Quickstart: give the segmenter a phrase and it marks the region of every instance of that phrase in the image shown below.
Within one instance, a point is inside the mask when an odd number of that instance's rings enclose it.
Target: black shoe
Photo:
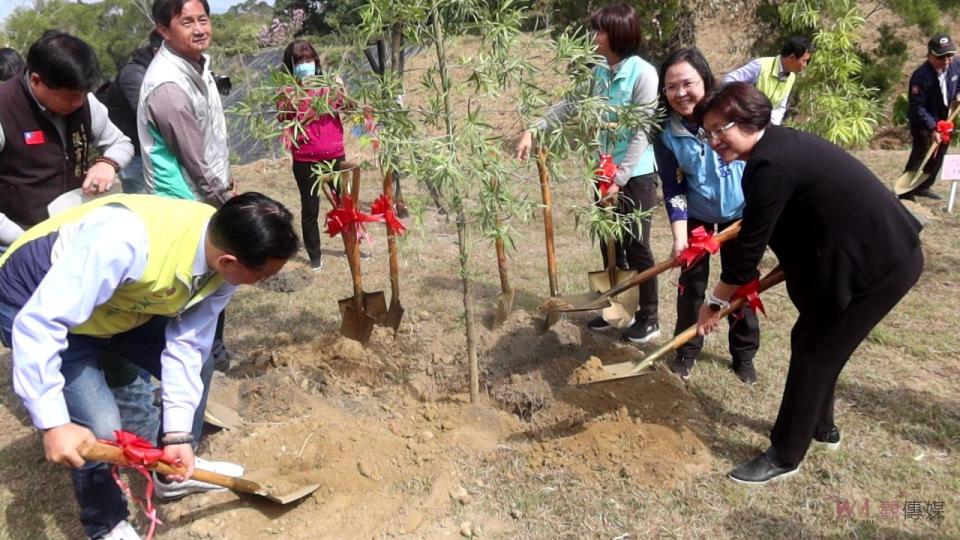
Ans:
[[[731,366],[732,370],[742,382],[748,385],[752,385],[756,383],[757,379],[756,371],[752,359],[751,360],[739,361],[734,360]]]
[[[835,426],[829,431],[815,434],[813,441],[814,445],[833,451],[839,449],[842,439],[842,437],[839,429]]]
[[[695,362],[695,358],[685,358],[679,355],[673,358],[667,365],[671,372],[679,376],[682,380],[686,381],[690,379],[692,375],[692,370]]]
[[[915,202],[915,196],[912,194],[904,194],[897,197],[901,200]]]
[[[634,343],[645,343],[654,339],[660,335],[660,331],[658,322],[652,321],[644,322],[637,318],[634,323],[622,332],[623,337]]]
[[[598,316],[590,320],[587,324],[587,328],[591,330],[598,331],[604,331],[613,327],[601,316]]]
[[[924,188],[926,189],[919,190],[914,193],[914,195],[922,197],[929,198],[935,200],[940,200],[943,198],[929,188]]]
[[[775,480],[786,478],[795,474],[799,471],[799,466],[792,466],[775,463],[776,459],[769,456],[772,450],[768,450],[755,458],[751,461],[740,466],[732,470],[728,475],[730,479],[738,483],[752,485],[762,485]]]

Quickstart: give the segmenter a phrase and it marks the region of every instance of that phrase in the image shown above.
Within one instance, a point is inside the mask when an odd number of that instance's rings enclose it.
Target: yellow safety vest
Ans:
[[[65,224],[78,222],[92,210],[110,204],[121,205],[136,213],[145,223],[149,243],[146,266],[143,275],[137,281],[121,285],[107,302],[97,307],[87,321],[71,329],[71,333],[102,337],[109,337],[135,328],[145,323],[155,315],[172,316],[180,314],[213,293],[223,282],[222,277],[214,272],[196,291],[192,270],[202,234],[214,210],[211,206],[198,202],[165,198],[151,195],[129,195],[125,194],[99,198],[61,213],[31,228],[18,238],[0,259],[0,267],[21,245],[60,229]]]
[[[779,55],[774,57],[759,58],[761,69],[755,87],[768,97],[774,107],[777,107],[791,91],[795,81],[796,77],[794,73],[790,73],[785,80],[781,80],[779,76],[781,68],[781,60]]]

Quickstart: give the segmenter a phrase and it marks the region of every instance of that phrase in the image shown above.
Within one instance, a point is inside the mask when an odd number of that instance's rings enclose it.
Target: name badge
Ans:
[[[45,135],[43,131],[31,131],[27,132],[23,132],[24,142],[28,145],[37,145],[45,143]]]

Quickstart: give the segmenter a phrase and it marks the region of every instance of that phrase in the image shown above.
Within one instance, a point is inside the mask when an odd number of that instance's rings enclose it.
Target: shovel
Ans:
[[[679,258],[674,258],[657,263],[646,270],[637,274],[631,279],[602,292],[593,292],[552,298],[545,301],[543,307],[549,311],[569,312],[597,310],[610,307],[612,298],[672,268],[680,266],[681,262]],[[713,237],[720,244],[737,237],[740,229],[740,221],[738,220]]]
[[[389,256],[389,264],[391,295],[391,301],[384,318],[384,325],[393,328],[395,336],[404,314],[404,309],[400,303],[399,292],[399,281],[398,277],[399,267],[396,243],[396,236],[392,233],[388,224],[387,229],[387,240]],[[392,195],[394,192],[393,171],[388,169],[384,176],[383,185],[383,192],[392,206],[393,200]]]
[[[552,206],[552,196],[550,186],[549,170],[547,166],[547,151],[544,147],[538,151],[537,163],[543,204],[543,215],[549,285],[551,298],[559,295],[554,237]],[[544,331],[553,326],[559,318],[558,310],[549,310],[547,314]]]
[[[894,191],[896,195],[902,195],[908,193],[916,188],[929,178],[929,174],[923,172],[923,169],[941,144],[933,142],[927,152],[922,162],[916,171],[906,171],[894,182]],[[960,107],[956,107],[948,117],[946,121],[952,121],[960,110]]]
[[[615,295],[608,295],[608,305],[601,312],[603,319],[615,328],[623,328],[629,325],[633,319],[639,302],[639,292],[636,287],[624,287],[622,291]],[[588,278],[592,289],[600,294],[634,278],[636,272],[632,270],[620,270],[616,264],[616,245],[614,239],[610,238],[605,241],[607,260],[607,268],[601,271],[588,272]]]
[[[386,304],[383,292],[365,293],[362,289],[362,282],[360,260],[360,246],[359,239],[349,231],[345,230],[341,233],[353,283],[353,296],[338,301],[340,311],[342,316],[341,335],[367,345],[376,321],[384,316],[386,312]],[[352,176],[350,191],[355,204],[358,204],[360,177],[360,169],[352,165]],[[328,198],[335,200],[328,191],[329,187],[324,183],[323,188]],[[351,165],[344,164],[344,168],[351,167]]]
[[[499,328],[507,318],[511,310],[514,297],[514,291],[510,285],[508,275],[508,265],[505,246],[502,236],[498,235],[495,239],[495,245],[498,270],[501,288],[501,292],[498,296],[497,305],[494,316],[493,324],[493,328]],[[495,219],[495,224],[499,232],[501,222],[498,215]],[[494,192],[498,187],[494,185]]]
[[[191,478],[204,482],[224,487],[236,492],[246,493],[262,497],[282,505],[288,504],[310,495],[321,486],[315,484],[295,487],[288,489],[283,493],[271,489],[266,482],[262,484],[247,477],[232,477],[196,468]],[[78,451],[84,459],[90,461],[105,462],[123,465],[129,465],[121,448],[99,442],[83,444]],[[182,474],[184,469],[159,462],[146,467],[162,474]]]
[[[591,369],[588,374],[579,374],[576,370],[570,380],[570,384],[578,385],[602,382],[639,376],[645,374],[654,361],[669,353],[674,351],[697,335],[697,325],[693,324],[688,328],[675,336],[668,342],[646,357],[641,361],[631,361],[603,366],[599,369]],[[758,290],[763,292],[784,280],[785,275],[778,265],[760,280]],[[718,318],[723,319],[740,308],[747,299],[739,297],[730,302],[729,306],[721,310],[717,314]]]

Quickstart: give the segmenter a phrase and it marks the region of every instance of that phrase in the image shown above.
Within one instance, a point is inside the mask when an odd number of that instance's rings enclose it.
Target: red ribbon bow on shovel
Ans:
[[[691,231],[691,237],[687,248],[676,257],[683,268],[688,269],[692,267],[697,261],[708,253],[713,254],[717,253],[720,247],[720,243],[715,240],[713,234],[709,232],[701,225]]]
[[[604,199],[614,182],[614,178],[618,170],[617,166],[613,161],[612,156],[608,154],[601,154],[599,165],[595,172],[595,176],[597,179],[599,186],[600,197]]]
[[[745,284],[738,288],[730,298],[733,299],[741,297],[745,298],[747,306],[755,312],[758,311],[766,316],[764,306],[759,294],[759,279],[755,277],[752,281]]]
[[[377,215],[381,216],[386,223],[388,231],[391,235],[402,236],[406,231],[406,226],[397,218],[394,210],[394,206],[386,195],[380,195],[374,202],[371,207],[371,214]]]
[[[101,440],[102,443],[121,448],[128,464],[123,466],[133,468],[144,477],[147,483],[145,497],[141,498],[135,496],[119,474],[120,465],[112,465],[111,474],[118,487],[129,497],[136,501],[150,520],[150,526],[146,538],[152,540],[157,525],[162,523],[159,519],[152,498],[154,488],[152,474],[148,471],[147,466],[160,462],[170,465],[177,465],[176,461],[171,459],[164,454],[163,450],[155,447],[149,442],[135,434],[122,430],[114,431],[116,441]]]
[[[326,232],[331,236],[335,236],[344,232],[355,235],[357,242],[367,236],[365,227],[365,223],[382,222],[386,219],[382,214],[367,214],[360,212],[357,208],[355,203],[350,196],[346,194],[341,194],[339,206],[329,211],[326,216]]]
[[[951,135],[954,130],[954,125],[952,121],[941,120],[937,122],[935,130],[941,135],[941,144],[946,144],[950,142]]]

